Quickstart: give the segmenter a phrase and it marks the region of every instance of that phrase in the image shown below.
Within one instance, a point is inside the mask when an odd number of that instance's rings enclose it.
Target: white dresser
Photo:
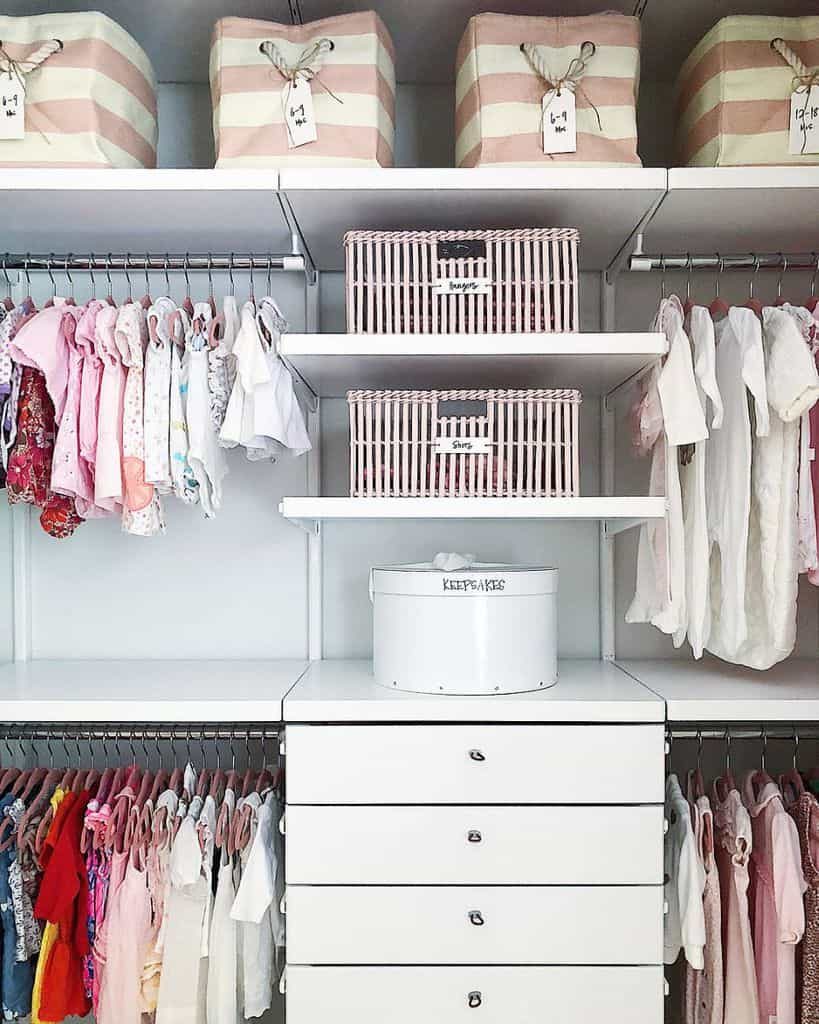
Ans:
[[[578,1024],[605,1019],[608,1024],[661,1024],[663,1017],[662,925],[664,703],[614,665],[593,661],[563,662],[557,687],[540,693],[485,698],[429,697],[400,693],[375,686],[367,662],[313,664],[285,701],[287,776],[287,1024],[315,1024],[329,1019],[344,1024],[448,1024],[459,1019],[511,1024],[542,1020],[555,1024]]]

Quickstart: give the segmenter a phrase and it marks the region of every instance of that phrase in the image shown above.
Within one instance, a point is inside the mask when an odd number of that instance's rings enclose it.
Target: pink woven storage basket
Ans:
[[[568,332],[578,330],[578,231],[570,228],[508,230],[442,231],[355,231],[345,234],[348,331],[358,333],[466,333],[470,334]]]
[[[350,493],[352,497],[524,497],[577,496],[579,492],[579,411],[581,396],[578,390],[480,390],[433,391],[359,390],[348,392],[350,427]]]

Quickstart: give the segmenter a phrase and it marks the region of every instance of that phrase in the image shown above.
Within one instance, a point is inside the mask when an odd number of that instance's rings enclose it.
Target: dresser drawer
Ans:
[[[287,726],[288,802],[292,804],[460,804],[523,803],[596,804],[663,803],[664,733],[662,725],[443,725],[309,726]]]
[[[293,964],[357,964],[361,965],[444,964],[538,964],[639,965],[662,963],[663,915],[663,887],[637,887],[323,887],[295,885],[287,888],[287,960]]]
[[[289,806],[287,813],[287,884],[663,884],[663,806],[540,807],[430,806]]]
[[[589,1024],[594,1021],[609,1024],[662,1024],[664,1008],[663,972],[658,967],[328,967],[295,966],[287,968],[287,1024],[312,1024],[328,1020],[338,1024],[476,1024],[530,1024],[539,1020],[551,1024]]]

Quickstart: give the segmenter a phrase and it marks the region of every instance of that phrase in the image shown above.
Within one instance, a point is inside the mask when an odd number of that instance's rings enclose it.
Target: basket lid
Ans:
[[[557,593],[559,569],[549,567],[495,563],[474,563],[467,568],[445,571],[427,562],[377,567],[371,570],[370,593],[400,595],[474,597],[532,596]]]

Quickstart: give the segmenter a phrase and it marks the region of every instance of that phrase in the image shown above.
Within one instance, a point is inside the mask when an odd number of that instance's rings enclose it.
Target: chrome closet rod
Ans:
[[[279,726],[270,726],[242,724],[230,725],[222,724],[162,725],[117,723],[85,725],[78,723],[74,725],[68,723],[51,726],[40,723],[32,724],[0,723],[0,740],[60,740],[64,738],[74,740],[147,740],[189,741],[193,742],[223,740],[265,740],[278,738],[282,730]]]
[[[794,741],[794,739],[819,739],[819,725],[796,725],[750,726],[746,725],[698,728],[688,726],[667,728],[666,737],[674,741],[683,740],[715,740],[725,742],[730,738],[731,742],[738,740],[751,740],[762,741],[771,740]]]
[[[707,269],[716,271],[743,270],[755,271],[765,269],[784,271],[789,270],[810,270],[816,272],[819,268],[819,256],[818,252],[802,253],[760,253],[728,254],[715,252],[710,254],[694,254],[686,253],[658,254],[636,253],[629,258],[629,269],[633,271],[690,271]]]
[[[305,261],[303,255],[254,253],[187,253],[183,254],[155,253],[112,253],[102,254],[91,252],[86,254],[74,253],[60,254],[0,253],[0,270],[13,270],[26,272],[47,271],[105,272],[158,271],[254,271],[305,271]]]

